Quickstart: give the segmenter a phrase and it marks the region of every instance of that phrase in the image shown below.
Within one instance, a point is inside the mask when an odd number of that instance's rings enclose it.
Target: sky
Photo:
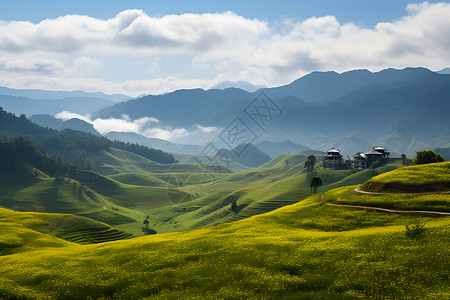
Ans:
[[[377,71],[385,68],[426,67],[432,70],[439,70],[450,66],[450,1],[427,1],[380,0],[256,1],[77,1],[0,1],[0,85],[12,88],[36,88],[50,90],[82,90],[90,92],[120,93],[132,96],[144,94],[160,94],[183,88],[210,88],[223,82],[248,82],[257,86],[276,86],[288,83],[313,71],[345,71],[362,68]]]

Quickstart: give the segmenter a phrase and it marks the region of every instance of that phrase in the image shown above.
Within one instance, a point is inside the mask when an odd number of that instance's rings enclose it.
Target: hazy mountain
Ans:
[[[234,88],[238,88],[248,92],[254,92],[260,89],[265,87],[260,85],[257,86],[245,81],[225,81],[211,87],[211,89],[221,89]]]
[[[142,156],[155,162],[164,163],[172,163],[176,162],[172,155],[157,149],[148,148],[144,146],[127,144],[119,141],[111,141],[106,138],[84,132],[67,129],[60,131],[40,126],[32,122],[24,116],[18,117],[0,108],[0,137],[24,136],[29,137],[39,150],[43,150],[48,154],[59,157],[66,161],[74,164],[85,165],[95,163],[97,156],[112,148],[128,151]]]
[[[353,91],[376,84],[386,84],[401,80],[405,80],[425,73],[432,73],[430,70],[422,68],[407,68],[402,70],[388,69],[373,73],[367,70],[356,70],[345,72],[341,74],[332,71],[326,72],[314,72],[300,78],[287,85],[273,88],[262,89],[266,94],[274,99],[279,99],[288,96],[294,96],[308,102],[321,103],[335,100]]]
[[[303,149],[309,149],[309,148],[303,145],[298,144],[291,142],[293,141],[286,140],[284,141],[275,142],[267,141],[263,141],[259,143],[255,144],[256,147],[273,158],[285,153],[294,154]]]
[[[439,71],[436,71],[436,73],[443,74],[450,74],[450,68],[445,68]]]
[[[262,151],[252,144],[241,144],[232,150],[226,149],[220,149],[217,154],[220,157],[224,157],[235,161],[245,166],[250,167],[258,167],[271,160],[271,157]]]
[[[270,136],[288,139],[300,145],[305,145],[311,148],[325,150],[335,143],[353,154],[354,150],[360,150],[370,144],[374,145],[377,141],[389,142],[380,138],[386,137],[402,128],[414,133],[415,140],[401,145],[405,151],[410,147],[418,147],[427,145],[441,147],[450,142],[450,118],[448,118],[450,89],[450,75],[438,74],[422,68],[408,68],[401,70],[389,69],[374,73],[364,70],[356,70],[340,74],[333,72],[313,72],[283,87],[263,89],[282,110],[281,116],[270,119],[270,125],[261,137]],[[116,104],[98,111],[93,117],[109,118],[113,117],[120,118],[126,113],[132,119],[144,117],[155,117],[165,126],[175,128],[192,128],[195,124],[225,128],[238,116],[242,118],[248,126],[257,126],[245,114],[245,108],[249,105],[255,105],[252,101],[259,93],[249,93],[239,88],[228,88],[223,90],[218,89],[204,90],[200,89],[180,90],[167,94],[155,96],[151,95]],[[143,143],[172,152],[197,154],[197,150],[175,149],[173,145],[159,141],[144,141],[128,140],[132,142]],[[275,157],[283,147],[279,147],[276,151],[265,149]],[[402,149],[391,140],[389,140],[395,149]],[[265,109],[260,103],[259,112],[266,113]],[[285,152],[294,151],[287,146]]]
[[[410,157],[414,156],[416,151],[427,149],[430,149],[432,146],[428,143],[420,138],[416,136],[406,129],[405,128],[401,128],[386,136],[376,141],[376,145],[382,145],[390,151],[392,152],[403,153]]]
[[[5,87],[0,87],[0,95],[17,96],[30,98],[35,99],[48,99],[52,100],[67,98],[96,98],[103,99],[115,102],[123,101],[132,98],[126,95],[120,94],[109,95],[101,92],[93,92],[93,93],[81,91],[82,90],[74,91],[52,91],[37,89],[13,89]]]
[[[222,90],[204,90],[200,89],[184,90],[180,90],[170,93],[162,95],[151,95],[123,102],[101,110],[96,113],[93,117],[107,118],[114,117],[121,118],[123,114],[127,114],[130,118],[135,119],[148,116],[154,117],[166,124],[175,127],[189,127],[195,124],[203,125],[206,123],[211,124],[218,121],[217,114],[237,100],[251,99],[251,94],[240,89],[233,88]]]
[[[25,114],[29,116],[35,114],[47,114],[54,115],[64,110],[76,113],[83,114],[91,113],[114,104],[112,101],[100,98],[73,97],[61,99],[35,99],[19,96],[14,96],[0,95],[0,107],[2,107],[8,111],[18,115]]]
[[[96,135],[101,135],[94,127],[93,125],[82,120],[75,118],[64,121],[45,114],[41,114],[37,115],[32,115],[30,118],[31,121],[41,126],[50,128],[58,130],[66,129],[67,128],[81,131]]]
[[[180,144],[176,144],[162,139],[154,138],[149,138],[139,134],[130,132],[116,132],[112,131],[105,135],[108,139],[121,141],[127,143],[135,143],[149,147],[162,150],[166,152],[175,153],[186,154],[190,154],[194,155],[198,154],[203,150],[204,146],[192,145]]]

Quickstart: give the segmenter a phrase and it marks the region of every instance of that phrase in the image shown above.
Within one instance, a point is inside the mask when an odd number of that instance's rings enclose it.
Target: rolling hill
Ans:
[[[55,239],[39,250],[0,256],[0,295],[5,298],[84,298],[89,297],[102,298],[205,298],[262,298],[266,297],[330,299],[341,298],[397,298],[444,299],[449,297],[448,280],[450,274],[448,233],[450,222],[448,218],[422,215],[389,213],[332,205],[331,201],[357,197],[368,203],[376,198],[379,203],[391,203],[390,195],[365,195],[354,192],[354,187],[350,186],[311,196],[298,203],[240,221],[188,232],[164,234],[94,245],[75,245]],[[425,224],[418,233],[411,235],[412,225]],[[21,232],[11,232],[9,239],[19,236]],[[449,194],[444,195],[442,201],[449,203]],[[401,173],[403,168],[385,175]]]

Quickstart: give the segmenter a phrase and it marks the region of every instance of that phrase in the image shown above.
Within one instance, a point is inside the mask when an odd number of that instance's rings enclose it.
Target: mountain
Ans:
[[[303,145],[298,144],[291,142],[293,141],[286,140],[284,141],[275,142],[269,141],[263,141],[259,143],[256,143],[255,146],[265,153],[274,158],[282,154],[288,153],[289,154],[294,154],[303,149],[309,149],[309,148]]]
[[[280,99],[287,96],[294,96],[308,102],[321,103],[335,100],[353,91],[376,84],[386,84],[401,80],[406,80],[422,74],[431,73],[430,70],[422,68],[407,68],[402,70],[388,69],[373,73],[367,70],[354,70],[346,72],[340,74],[332,71],[326,72],[314,72],[300,78],[287,85],[273,88],[262,89],[266,94],[274,99]]]
[[[210,90],[206,91],[201,89],[181,90],[162,95],[152,95],[119,103],[107,108],[100,110],[93,117],[108,118],[121,118],[123,114],[127,114],[130,118],[135,119],[149,116],[154,117],[173,127],[190,127],[195,124],[213,123],[216,114],[237,100],[250,98],[250,93],[237,88],[231,88],[223,90]]]
[[[448,148],[438,148],[434,150],[437,153],[441,154],[444,158],[446,161],[450,161],[450,147],[446,147]]]
[[[271,160],[271,157],[262,151],[252,144],[240,144],[235,148],[231,150],[227,149],[220,149],[216,156],[223,157],[233,160],[245,166],[254,168],[262,165]]]
[[[38,115],[32,115],[30,118],[31,121],[41,126],[50,128],[58,130],[66,129],[66,128],[85,132],[96,135],[101,136],[101,134],[94,128],[92,124],[88,123],[85,121],[75,118],[64,121],[45,114]]]
[[[392,152],[403,153],[410,157],[414,156],[416,151],[427,149],[430,149],[431,145],[416,136],[409,131],[405,128],[401,128],[388,135],[377,140],[375,144],[378,145],[382,145]]]
[[[244,81],[225,81],[211,87],[211,89],[221,89],[234,88],[238,88],[246,91],[251,93],[256,91],[259,89],[264,88],[264,86],[258,85],[254,85],[248,82]]]
[[[192,145],[180,144],[176,144],[162,139],[154,138],[149,138],[139,134],[131,132],[117,132],[113,131],[106,134],[105,136],[112,141],[117,140],[126,143],[135,143],[149,147],[162,150],[166,152],[174,153],[185,154],[197,155],[203,150],[204,146]]]
[[[450,68],[445,68],[439,71],[436,71],[436,73],[443,74],[450,74]]]
[[[107,100],[115,102],[123,101],[132,98],[128,96],[120,94],[109,95],[101,92],[85,92],[80,90],[76,91],[52,91],[37,89],[13,89],[5,87],[0,87],[0,95],[15,96],[24,97],[34,99],[44,99],[59,100],[65,98],[94,98]]]
[[[80,131],[76,131],[69,129],[65,129],[61,131],[43,127],[33,123],[24,116],[17,117],[13,114],[7,112],[0,108],[0,137],[11,137],[19,135],[29,137],[34,144],[40,149],[51,155],[59,157],[64,160],[73,164],[83,165],[85,167],[90,166],[98,162],[98,156],[103,155],[105,151],[115,148],[131,152],[139,155],[158,163],[175,163],[176,161],[172,155],[163,151],[134,144],[128,144],[118,141],[111,141],[106,138]]]
[[[9,96],[0,94],[0,107],[2,107],[6,110],[19,115],[24,114],[29,116],[35,114],[47,114],[54,115],[63,111],[68,111],[80,114],[84,114],[91,113],[114,104],[112,101],[100,98],[74,97],[59,99],[33,99],[21,96]]]
[[[240,89],[182,90],[158,96],[148,96],[120,103],[98,111],[94,116],[103,118],[120,117],[125,113],[133,119],[144,117],[155,117],[165,126],[173,128],[192,128],[195,124],[225,128],[238,116],[248,127],[257,126],[246,109],[258,109],[259,113],[253,113],[269,122],[264,135],[288,139],[298,144],[321,150],[326,150],[333,146],[330,142],[339,143],[353,154],[355,149],[360,150],[370,144],[375,145],[381,138],[386,137],[402,128],[414,133],[418,141],[402,145],[406,150],[410,146],[419,147],[421,140],[432,147],[441,147],[450,142],[450,119],[448,115],[450,104],[447,99],[450,95],[450,75],[438,74],[423,68],[407,68],[402,70],[388,69],[374,73],[364,70],[355,70],[340,74],[333,72],[314,72],[299,79],[286,86],[263,89],[254,93],[249,93]],[[272,98],[273,102],[267,101],[268,108],[261,102],[254,101],[261,91]],[[275,103],[281,112],[269,118],[263,116]],[[439,138],[439,145],[435,142]],[[353,142],[347,139],[352,138]]]

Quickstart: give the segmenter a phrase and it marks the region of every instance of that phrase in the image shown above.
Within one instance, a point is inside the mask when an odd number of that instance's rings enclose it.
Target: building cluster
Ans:
[[[361,151],[354,155],[351,161],[351,166],[356,169],[363,170],[371,167],[372,164],[376,161],[380,161],[380,165],[387,165],[390,154],[385,148],[381,147],[376,147],[371,150],[365,153]],[[330,169],[342,169],[345,165],[341,151],[335,148],[331,148],[324,156],[324,167]]]

